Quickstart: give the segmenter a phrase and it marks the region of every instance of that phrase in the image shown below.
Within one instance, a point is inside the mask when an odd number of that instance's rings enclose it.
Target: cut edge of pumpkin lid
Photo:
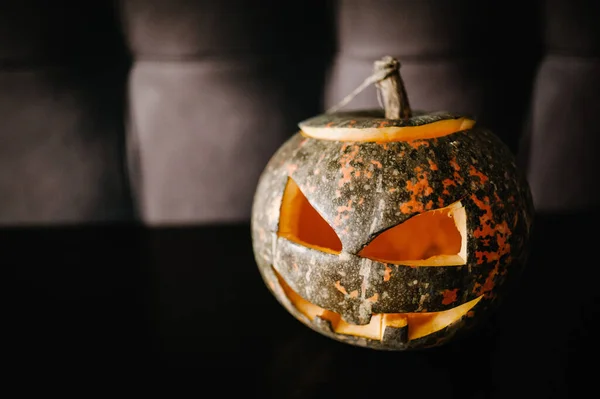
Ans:
[[[386,119],[380,111],[372,110],[365,111],[353,111],[319,115],[301,122],[298,125],[302,135],[315,139],[335,141],[370,142],[382,142],[411,141],[419,139],[428,139],[446,136],[461,131],[472,129],[476,122],[474,118],[465,115],[446,112],[427,113],[423,112],[415,112],[414,116],[405,120]]]

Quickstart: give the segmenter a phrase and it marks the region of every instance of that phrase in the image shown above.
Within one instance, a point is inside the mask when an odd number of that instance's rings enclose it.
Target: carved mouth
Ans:
[[[469,311],[484,297],[482,295],[468,302],[447,310],[435,312],[389,313],[377,313],[373,314],[369,323],[364,325],[357,325],[344,321],[340,314],[323,308],[308,301],[295,292],[285,281],[274,268],[272,268],[284,293],[297,310],[313,322],[327,326],[334,333],[359,337],[380,341],[384,343],[398,342],[403,343],[421,338],[441,330],[469,315]]]

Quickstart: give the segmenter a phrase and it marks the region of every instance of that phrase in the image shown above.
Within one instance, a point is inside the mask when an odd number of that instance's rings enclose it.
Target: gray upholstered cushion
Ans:
[[[165,2],[139,0],[125,2],[123,16],[127,39],[134,56],[129,85],[129,131],[131,164],[134,175],[137,202],[143,219],[150,224],[173,224],[206,223],[247,220],[258,175],[276,148],[294,132],[298,121],[319,112],[328,57],[332,52],[332,12],[320,1],[295,2],[291,5],[278,1],[266,2],[270,7],[249,7],[245,1],[213,2],[181,1]]]
[[[117,29],[113,21],[114,11],[107,7],[88,7],[77,1],[20,0],[3,2],[0,8],[0,225],[45,224],[71,224],[127,220],[133,217],[124,161],[123,134],[123,96],[126,71]]]
[[[19,0],[0,10],[0,224],[52,224],[128,220],[138,216],[148,224],[197,224],[248,220],[256,180],[274,150],[295,131],[297,122],[333,104],[357,86],[370,72],[373,59],[389,53],[403,62],[402,72],[413,108],[454,110],[472,113],[501,136],[516,153],[528,173],[538,210],[556,212],[597,207],[598,199],[588,187],[598,176],[592,158],[599,131],[592,118],[599,112],[600,35],[594,17],[600,13],[595,2],[555,0],[542,3],[422,0],[418,1],[271,1],[129,0],[92,6],[75,1]],[[359,95],[348,108],[378,105],[373,87]]]

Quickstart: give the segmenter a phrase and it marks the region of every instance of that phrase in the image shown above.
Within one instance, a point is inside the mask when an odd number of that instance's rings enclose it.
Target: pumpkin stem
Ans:
[[[374,62],[374,75],[386,76],[377,81],[376,85],[381,96],[385,113],[385,118],[390,119],[407,119],[412,116],[412,112],[409,103],[407,94],[401,77],[399,71],[401,65],[398,60],[390,56],[384,56],[383,58]]]

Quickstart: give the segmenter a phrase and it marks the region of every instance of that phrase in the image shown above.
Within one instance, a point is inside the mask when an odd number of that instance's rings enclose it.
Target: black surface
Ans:
[[[4,381],[21,389],[38,388],[49,394],[74,390],[85,396],[104,387],[121,394],[125,385],[138,393],[155,391],[161,385],[172,391],[185,387],[198,397],[223,397],[235,393],[247,397],[306,398],[402,397],[409,394],[420,397],[503,398],[511,396],[545,398],[580,397],[595,386],[595,362],[600,354],[596,331],[600,294],[597,289],[600,271],[595,254],[597,215],[539,215],[536,221],[531,260],[521,282],[489,324],[466,339],[438,349],[409,353],[389,353],[351,347],[320,336],[291,317],[273,298],[261,281],[253,259],[248,225],[154,230],[118,226],[87,228],[1,230],[4,307],[2,328],[5,332],[3,362],[8,366],[3,373]]]

